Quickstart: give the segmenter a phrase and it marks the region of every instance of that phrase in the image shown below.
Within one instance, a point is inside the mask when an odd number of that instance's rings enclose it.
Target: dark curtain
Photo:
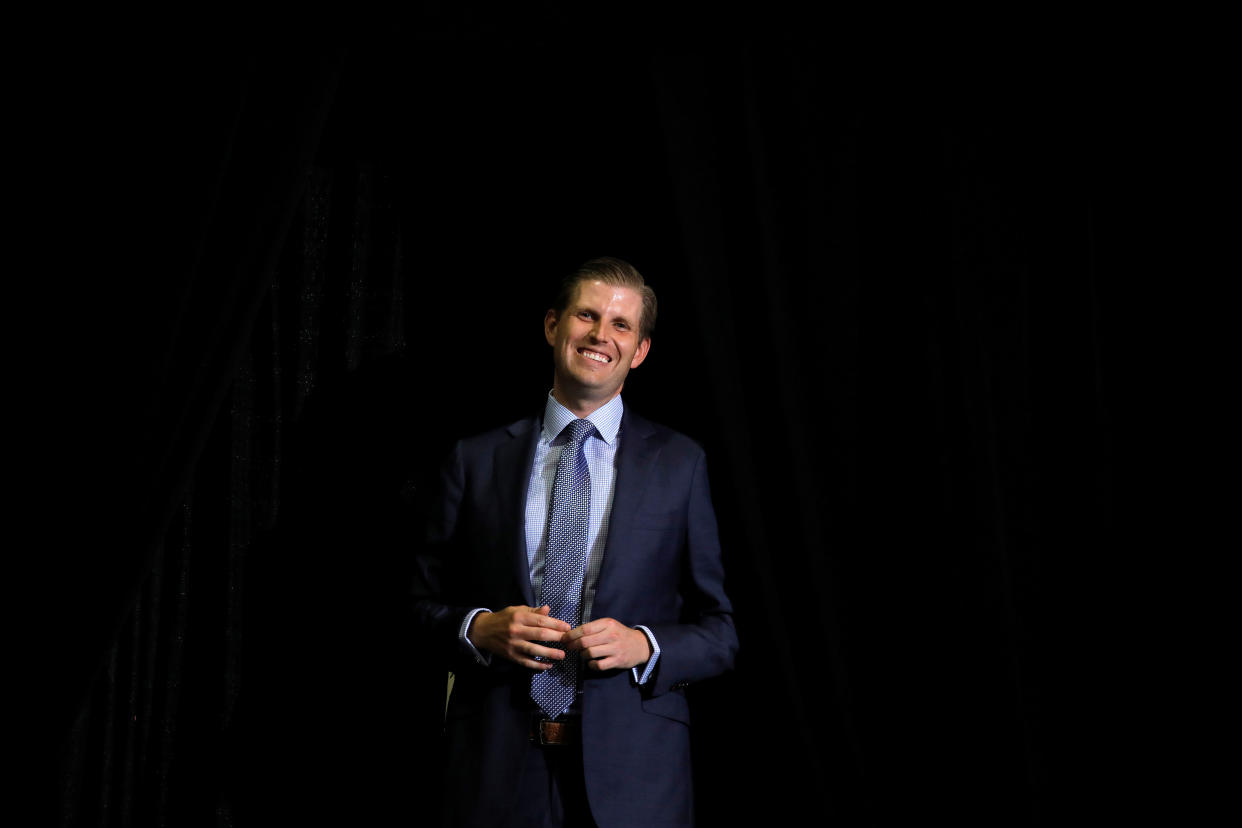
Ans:
[[[1008,103],[948,104],[931,81],[897,79],[790,26],[776,33],[731,29],[709,45],[680,30],[654,36],[621,27],[569,32],[563,19],[483,19],[431,13],[406,39],[354,37],[347,49],[318,45],[277,55],[269,43],[175,47],[105,72],[98,86],[120,93],[95,105],[121,129],[119,179],[126,189],[101,231],[125,240],[131,276],[80,290],[95,348],[78,354],[78,398],[96,401],[81,456],[110,475],[90,504],[92,542],[49,566],[44,668],[53,691],[60,825],[265,825],[324,819],[349,824],[428,823],[436,790],[435,736],[444,675],[414,652],[403,597],[425,484],[451,439],[517,418],[538,406],[551,376],[538,326],[558,276],[595,254],[631,259],[655,286],[663,306],[651,357],[626,386],[626,402],[706,446],[742,648],[736,672],[692,689],[699,823],[710,826],[759,808],[773,824],[899,825],[938,819],[961,825],[1056,825],[1091,814],[1079,801],[1102,754],[1092,607],[1110,534],[1110,250],[1098,245],[1100,116],[1077,86],[1028,77],[1006,90]]]

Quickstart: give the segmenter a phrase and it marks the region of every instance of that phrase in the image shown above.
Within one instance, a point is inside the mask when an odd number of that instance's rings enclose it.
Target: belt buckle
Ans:
[[[540,719],[537,723],[539,742],[541,746],[556,745],[560,745],[561,741],[549,741],[548,736],[548,731],[553,729],[547,726],[556,724],[550,720],[544,719]]]
[[[568,721],[556,721],[544,718],[536,718],[538,741],[541,746],[552,746],[559,747],[571,743],[570,729],[573,725]]]

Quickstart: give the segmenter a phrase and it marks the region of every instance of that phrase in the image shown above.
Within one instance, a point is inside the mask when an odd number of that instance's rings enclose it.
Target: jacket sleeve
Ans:
[[[457,602],[459,597],[453,594],[452,585],[461,582],[457,570],[463,565],[459,542],[458,522],[465,490],[465,472],[462,456],[462,446],[459,441],[443,465],[436,490],[433,494],[420,547],[415,556],[414,577],[412,593],[416,628],[421,645],[434,657],[442,659],[452,668],[460,668],[473,661],[462,648],[458,639],[459,628],[467,613],[473,608]]]
[[[709,490],[705,456],[699,450],[691,480],[687,506],[687,527],[681,583],[681,624],[649,624],[660,645],[662,653],[654,676],[647,686],[649,695],[656,696],[700,680],[721,674],[732,668],[738,645],[731,604],[724,590],[724,573],[717,524]]]

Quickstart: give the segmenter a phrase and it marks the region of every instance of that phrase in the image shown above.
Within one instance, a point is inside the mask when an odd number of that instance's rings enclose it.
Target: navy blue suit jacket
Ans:
[[[702,448],[685,436],[631,414],[626,407],[622,422],[615,493],[593,611],[594,618],[612,617],[627,625],[644,624],[652,630],[663,651],[654,674],[644,686],[636,686],[629,670],[583,671],[582,746],[587,797],[600,827],[690,825],[693,819],[689,739],[690,715],[683,690],[689,683],[730,670],[738,644],[726,595],[717,528]],[[471,608],[536,604],[529,578],[524,533],[526,494],[541,421],[533,417],[458,443],[443,470],[441,493],[432,510],[425,546],[418,555],[414,591],[416,616],[429,646],[457,673],[446,716],[448,777],[446,800],[452,824],[496,826],[515,800],[530,727],[529,670],[497,657],[485,668],[463,653],[456,636],[462,619]]]

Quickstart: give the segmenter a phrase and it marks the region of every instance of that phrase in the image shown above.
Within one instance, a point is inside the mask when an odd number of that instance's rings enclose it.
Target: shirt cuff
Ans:
[[[635,625],[634,629],[642,631],[647,638],[651,648],[651,654],[640,676],[639,670],[642,665],[631,668],[634,680],[637,685],[643,685],[648,681],[655,669],[661,652],[659,645],[656,638],[650,629],[642,625]]]
[[[486,608],[477,608],[470,611],[464,618],[458,633],[458,639],[464,650],[473,656],[478,664],[485,666],[490,666],[491,657],[490,653],[481,653],[468,638],[467,633],[475,617],[482,612],[492,612]]]

